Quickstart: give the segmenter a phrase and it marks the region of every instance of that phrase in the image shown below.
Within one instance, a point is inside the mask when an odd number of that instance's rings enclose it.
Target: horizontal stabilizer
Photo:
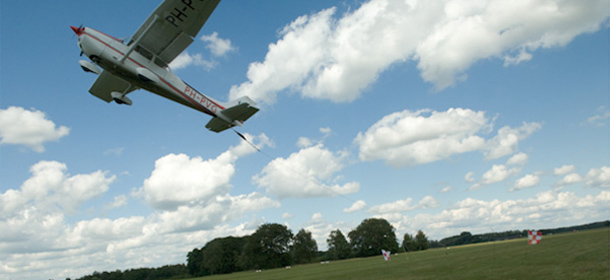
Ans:
[[[255,103],[246,97],[245,99],[238,100],[237,105],[233,106],[221,111],[220,113],[206,124],[206,128],[212,131],[216,132],[220,132],[224,130],[228,129],[237,125],[241,126],[244,122],[260,110],[253,106],[250,102]]]

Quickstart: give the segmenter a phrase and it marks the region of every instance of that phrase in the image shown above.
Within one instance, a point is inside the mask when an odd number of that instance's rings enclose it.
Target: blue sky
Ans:
[[[86,25],[120,38],[129,38],[157,5],[148,1],[63,1],[59,3],[38,0],[28,5],[2,1],[0,14],[0,226],[5,229],[0,234],[0,279],[75,278],[96,271],[156,266],[185,262],[187,252],[217,237],[247,235],[266,222],[286,224],[295,232],[302,228],[312,232],[322,250],[329,232],[338,228],[346,234],[367,217],[383,217],[394,225],[398,237],[421,230],[434,240],[468,231],[478,233],[516,229],[541,229],[607,220],[610,215],[610,90],[609,2],[605,1],[533,1],[507,4],[503,1],[274,1],[225,1],[221,2],[194,42],[173,66],[174,72],[198,90],[222,101],[248,94],[262,109],[239,130],[263,150],[260,154],[229,130],[219,134],[207,131],[208,116],[141,90],[131,93],[132,107],[104,103],[87,92],[96,77],[79,69],[77,41],[68,25]]]

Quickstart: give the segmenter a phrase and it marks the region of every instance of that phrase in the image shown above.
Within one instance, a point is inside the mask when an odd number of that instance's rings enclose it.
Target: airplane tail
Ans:
[[[217,113],[215,117],[210,120],[205,126],[210,130],[216,132],[220,132],[235,126],[242,126],[244,122],[260,110],[255,107],[256,103],[253,100],[246,96],[230,101],[227,105],[225,109]]]

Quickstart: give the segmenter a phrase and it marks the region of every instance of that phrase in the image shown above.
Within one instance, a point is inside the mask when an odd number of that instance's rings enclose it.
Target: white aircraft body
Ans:
[[[192,43],[194,38],[221,0],[165,0],[160,5],[136,32],[128,43],[88,27],[70,27],[78,36],[78,45],[81,50],[92,62],[80,59],[79,63],[86,72],[91,72],[100,75],[88,92],[107,102],[114,101],[119,104],[131,105],[132,101],[125,95],[137,89],[144,89],[214,117],[205,126],[216,133],[235,126],[242,126],[245,121],[257,112],[256,103],[248,97],[242,97],[227,103],[220,102],[197,91],[174,74],[167,65]],[[96,65],[101,66],[102,72]]]

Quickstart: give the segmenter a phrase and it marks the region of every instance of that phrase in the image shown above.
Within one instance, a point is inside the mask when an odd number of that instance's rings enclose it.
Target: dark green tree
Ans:
[[[239,262],[243,269],[264,269],[281,267],[293,264],[290,254],[290,249],[292,242],[293,234],[286,226],[274,223],[272,224],[263,224],[248,238],[244,246]]]
[[[217,238],[208,243],[203,249],[203,263],[206,270],[213,274],[224,274],[238,271],[237,264],[237,260],[242,251],[243,245],[243,238],[229,237]]]
[[[294,237],[292,247],[293,260],[295,264],[302,264],[311,262],[315,258],[317,254],[318,247],[316,241],[312,237],[311,232],[301,229]]]
[[[327,240],[328,248],[328,256],[330,260],[344,259],[349,258],[351,254],[351,250],[350,246],[345,237],[339,229],[337,229],[333,231],[332,230]]]
[[[407,252],[411,252],[416,250],[416,245],[415,240],[411,234],[405,233],[403,237],[402,247],[401,249],[406,251]]]
[[[372,218],[368,219],[365,219],[356,229],[351,231],[348,235],[350,243],[356,257],[367,257],[381,254],[382,249],[394,252],[398,251],[398,245],[394,231],[394,229],[392,225],[384,219],[378,218]]]
[[[422,230],[418,230],[418,231],[415,237],[416,250],[420,251],[421,250],[427,250],[429,247],[429,243],[428,239]]]
[[[187,269],[189,274],[196,277],[204,276],[205,275],[210,275],[205,270],[203,263],[203,248],[201,249],[196,248],[187,254]]]

